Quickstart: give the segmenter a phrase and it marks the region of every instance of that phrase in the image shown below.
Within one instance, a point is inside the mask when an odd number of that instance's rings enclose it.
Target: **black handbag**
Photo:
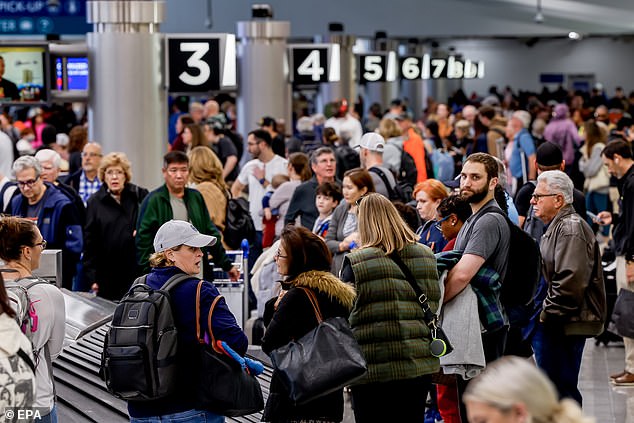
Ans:
[[[219,295],[215,298],[210,308],[208,316],[208,329],[212,345],[206,344],[200,328],[200,292],[203,281],[200,281],[197,288],[196,301],[196,332],[199,343],[199,350],[200,368],[198,374],[196,398],[197,407],[219,414],[232,417],[241,416],[256,413],[264,408],[264,402],[260,385],[256,377],[248,373],[237,361],[216,349],[216,341],[212,328],[212,315],[217,302],[223,297]]]
[[[619,335],[630,338],[634,338],[634,292],[626,289],[620,289],[618,296],[615,303],[612,318],[615,327]]]
[[[271,352],[270,357],[279,377],[289,393],[289,398],[296,404],[303,404],[343,388],[365,375],[367,371],[367,364],[353,335],[347,319],[340,317],[329,318],[324,321],[314,293],[309,288],[297,287],[306,293],[313,307],[318,323],[316,327],[301,338]]]
[[[431,310],[427,300],[427,296],[422,291],[416,282],[416,278],[395,251],[393,254],[388,255],[399,267],[403,273],[406,279],[413,289],[415,293],[423,311],[425,324],[429,327],[431,334],[430,353],[436,357],[441,357],[452,352],[453,348],[446,334],[440,326],[437,316]]]

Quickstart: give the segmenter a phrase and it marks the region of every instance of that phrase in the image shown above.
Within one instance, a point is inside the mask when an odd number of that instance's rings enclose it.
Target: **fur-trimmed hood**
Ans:
[[[341,281],[329,272],[319,271],[309,271],[301,274],[291,282],[294,285],[314,289],[329,296],[331,300],[336,301],[351,310],[353,306],[356,295],[355,289],[351,286]]]

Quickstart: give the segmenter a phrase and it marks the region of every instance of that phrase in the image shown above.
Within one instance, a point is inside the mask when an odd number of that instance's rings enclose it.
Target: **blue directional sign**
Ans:
[[[45,34],[85,34],[92,30],[92,26],[86,22],[86,0],[0,0],[0,34],[22,35]]]

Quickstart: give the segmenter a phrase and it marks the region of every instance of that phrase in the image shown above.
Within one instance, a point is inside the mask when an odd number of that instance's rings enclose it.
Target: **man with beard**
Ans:
[[[474,153],[468,157],[463,166],[460,176],[460,192],[470,205],[473,213],[466,221],[458,234],[454,249],[463,251],[462,257],[448,274],[445,283],[444,303],[450,301],[470,284],[477,297],[480,321],[483,330],[481,335],[486,363],[490,363],[503,355],[508,326],[508,322],[500,302],[500,289],[506,273],[508,251],[510,243],[510,229],[494,197],[494,193],[498,180],[498,165],[494,157],[485,153]],[[483,265],[499,274],[498,278],[474,278]],[[464,392],[467,382],[458,376],[457,381],[459,397]],[[464,409],[461,405],[461,415],[466,416]]]
[[[240,197],[244,189],[248,185],[249,208],[256,230],[256,238],[249,255],[249,268],[252,268],[262,251],[262,233],[263,229],[262,200],[267,191],[272,190],[271,182],[273,177],[278,174],[288,175],[287,160],[274,153],[272,146],[272,138],[267,131],[260,129],[249,133],[247,139],[247,148],[253,159],[246,163],[239,174],[231,189],[232,196],[236,198]]]

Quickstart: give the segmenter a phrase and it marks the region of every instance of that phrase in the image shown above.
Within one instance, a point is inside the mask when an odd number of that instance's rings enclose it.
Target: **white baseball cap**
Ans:
[[[213,245],[217,242],[217,238],[212,236],[201,234],[191,223],[180,220],[170,220],[162,225],[157,232],[154,239],[154,246],[155,252],[161,252],[180,245],[184,245],[201,248],[206,246]]]
[[[369,132],[364,134],[360,140],[359,144],[356,145],[355,148],[365,148],[371,151],[382,152],[384,151],[385,144],[385,140],[380,134],[373,132]]]

